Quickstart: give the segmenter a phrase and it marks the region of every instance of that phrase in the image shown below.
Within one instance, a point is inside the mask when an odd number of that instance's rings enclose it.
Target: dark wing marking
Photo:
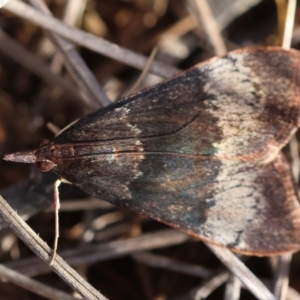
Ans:
[[[111,106],[86,116],[64,131],[54,140],[55,144],[94,141],[98,141],[100,146],[113,143],[115,148],[126,151],[126,142],[130,145],[138,139],[144,145],[144,151],[155,152],[169,152],[224,157],[245,160],[272,160],[277,154],[279,150],[288,140],[298,125],[300,108],[299,69],[300,57],[297,51],[288,51],[277,48],[262,48],[248,49],[234,51],[223,57],[211,59],[188,70],[171,79],[127,98]]]
[[[223,246],[242,253],[261,255],[277,254],[298,249],[300,244],[300,211],[289,167],[281,154],[272,162],[265,165],[255,163],[213,159],[209,160],[198,157],[186,155],[158,154],[131,154],[127,153],[113,156],[103,155],[92,157],[83,157],[72,160],[64,160],[53,170],[88,193],[99,197],[119,206],[131,209],[194,235],[206,241]]]
[[[172,79],[143,91],[109,107],[84,117],[54,139],[53,144],[40,148],[41,158],[53,161],[56,166],[54,171],[87,192],[120,206],[145,214],[174,227],[184,230],[205,240],[244,253],[261,255],[281,253],[298,249],[300,244],[299,205],[288,165],[278,153],[299,125],[299,52],[287,51],[277,48],[260,48],[235,51],[221,58],[216,58],[196,66]]]

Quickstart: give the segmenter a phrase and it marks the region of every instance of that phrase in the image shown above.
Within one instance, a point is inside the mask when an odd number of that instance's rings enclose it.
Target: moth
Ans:
[[[300,246],[300,212],[297,191],[288,162],[280,152],[300,125],[300,80],[299,76],[300,52],[270,47],[240,49],[199,64],[166,81],[141,91],[107,107],[83,117],[52,140],[43,144],[36,150],[5,155],[4,160],[28,163],[37,163],[42,171],[52,171],[92,195],[97,196],[116,205],[145,215],[195,236],[206,242],[222,246],[243,254],[254,255],[274,255],[298,250]]]

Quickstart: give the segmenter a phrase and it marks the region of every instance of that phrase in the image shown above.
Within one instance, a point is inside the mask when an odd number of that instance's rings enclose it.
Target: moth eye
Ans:
[[[37,165],[40,170],[40,171],[44,172],[48,172],[48,171],[52,170],[55,165],[53,162],[49,161],[39,161],[41,162],[37,162]]]
[[[46,139],[43,139],[39,142],[38,147],[41,147],[45,145],[49,144],[50,141]]]

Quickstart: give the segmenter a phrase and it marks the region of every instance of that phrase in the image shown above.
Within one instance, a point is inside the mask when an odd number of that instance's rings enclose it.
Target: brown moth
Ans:
[[[234,251],[251,255],[277,255],[285,252],[298,250],[300,246],[300,213],[298,196],[289,165],[280,152],[295,132],[300,123],[300,80],[299,75],[300,53],[296,51],[271,48],[248,48],[231,52],[222,57],[217,57],[197,65],[171,79],[142,91],[84,117],[50,141],[33,151],[5,155],[4,160],[31,163],[37,162],[42,171],[52,171],[92,195],[98,196],[116,205],[141,213],[200,238],[207,242],[226,247]]]

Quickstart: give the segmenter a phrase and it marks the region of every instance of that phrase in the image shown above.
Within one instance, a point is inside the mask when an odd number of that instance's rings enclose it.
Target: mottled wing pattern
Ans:
[[[83,118],[56,137],[49,148],[50,153],[48,159],[56,165],[54,171],[87,192],[118,205],[150,216],[155,219],[200,237],[204,240],[244,253],[261,255],[276,254],[294,250],[300,246],[299,206],[288,164],[278,153],[296,129],[299,122],[299,63],[299,52],[274,48],[239,50],[201,64],[167,81],[136,94],[103,110],[98,111]]]
[[[300,213],[299,206],[289,167],[281,154],[272,162],[265,165],[260,165],[250,162],[208,160],[193,156],[180,156],[148,154],[138,156],[131,154],[122,154],[110,161],[106,156],[101,156],[65,161],[54,169],[57,173],[89,193],[114,204],[149,216],[159,221],[188,232],[205,240],[243,253],[260,255],[275,254],[298,249],[300,244]]]
[[[129,139],[128,144],[132,143],[132,139],[139,139],[143,144],[145,151],[155,151],[183,153],[202,155],[212,155],[229,158],[249,160],[270,160],[274,158],[283,144],[287,142],[298,126],[300,106],[299,72],[300,56],[298,51],[286,51],[279,48],[260,48],[234,51],[221,58],[215,58],[200,64],[169,80],[127,98],[105,109],[100,110],[85,117],[63,132],[56,138],[55,143],[96,141],[103,142],[106,146],[110,141],[118,151],[126,151],[124,140]]]

